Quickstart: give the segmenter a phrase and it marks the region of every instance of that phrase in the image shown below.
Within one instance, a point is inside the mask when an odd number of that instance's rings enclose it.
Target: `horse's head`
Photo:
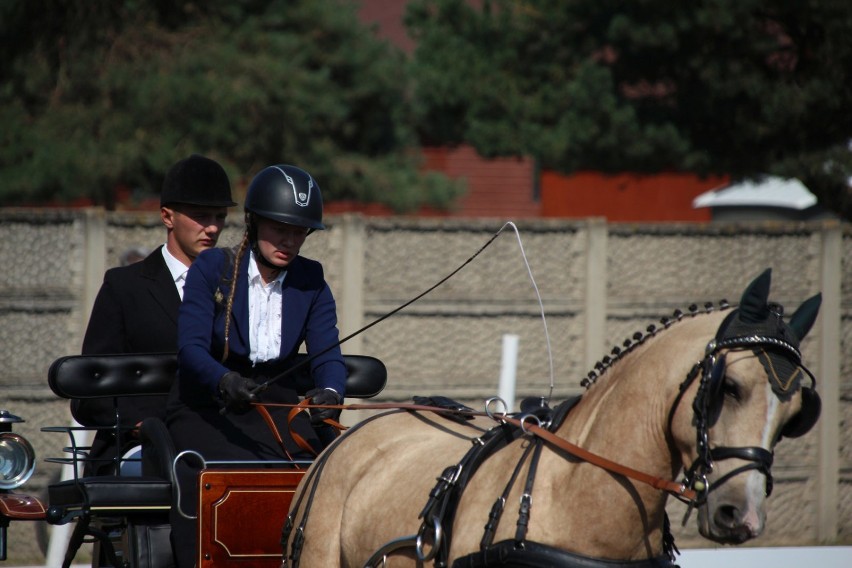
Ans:
[[[799,307],[788,322],[784,322],[782,306],[768,302],[771,271],[766,269],[745,291],[738,308],[729,314],[719,327],[715,337],[707,346],[704,359],[695,367],[682,388],[684,392],[694,393],[691,426],[694,438],[688,443],[685,438],[685,412],[680,412],[678,443],[686,469],[686,483],[699,493],[699,530],[704,537],[722,543],[741,543],[757,536],[762,532],[765,520],[765,500],[772,491],[772,464],[774,447],[781,437],[798,437],[808,432],[816,422],[821,409],[812,374],[802,365],[799,347],[800,341],[809,331],[818,313],[821,297],[814,296]]]

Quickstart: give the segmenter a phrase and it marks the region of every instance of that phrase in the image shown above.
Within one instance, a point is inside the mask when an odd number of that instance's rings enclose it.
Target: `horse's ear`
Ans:
[[[768,314],[768,306],[767,302],[771,281],[771,268],[767,268],[764,272],[752,281],[744,292],[739,305],[739,319],[746,323],[756,323],[764,321]]]
[[[815,321],[819,311],[821,303],[821,292],[802,303],[791,317],[788,325],[800,340],[805,337],[810,330]]]

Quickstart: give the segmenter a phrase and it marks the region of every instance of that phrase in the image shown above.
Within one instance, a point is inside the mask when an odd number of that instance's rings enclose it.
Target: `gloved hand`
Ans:
[[[238,372],[231,371],[226,373],[221,377],[218,387],[220,395],[224,401],[226,410],[233,410],[239,412],[244,412],[250,408],[250,403],[256,401],[257,397],[252,391],[259,386],[252,379],[241,376]]]
[[[316,388],[306,392],[306,398],[311,398],[311,404],[320,405],[339,405],[342,400],[341,396],[334,390],[322,388]],[[318,426],[322,425],[324,420],[329,418],[336,420],[340,414],[340,409],[326,408],[314,408],[310,409],[311,419],[312,426]]]

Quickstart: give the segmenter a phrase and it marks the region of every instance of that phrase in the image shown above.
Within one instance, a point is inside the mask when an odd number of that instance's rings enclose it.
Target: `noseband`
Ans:
[[[685,472],[684,485],[694,490],[697,496],[694,500],[687,502],[690,506],[684,518],[685,523],[694,507],[705,504],[709,493],[737,475],[750,470],[757,470],[765,475],[766,481],[765,495],[770,497],[773,487],[771,468],[774,456],[772,451],[758,446],[744,447],[710,447],[709,430],[718,418],[723,402],[723,387],[726,363],[724,350],[739,349],[757,349],[766,348],[781,352],[806,373],[815,385],[815,379],[812,373],[801,364],[801,354],[795,346],[779,338],[755,334],[709,341],[703,359],[694,365],[679,389],[679,393],[669,413],[667,431],[672,432],[673,417],[686,391],[699,375],[701,376],[696,395],[693,401],[693,424],[696,430],[696,445],[697,457]],[[739,459],[748,463],[727,473],[711,485],[707,477],[713,470],[714,462],[726,459]],[[818,415],[819,397],[813,389],[802,386],[803,391],[809,391],[804,398],[817,409],[803,407],[800,413],[804,416]],[[803,435],[813,424],[815,417],[806,428],[788,436]]]

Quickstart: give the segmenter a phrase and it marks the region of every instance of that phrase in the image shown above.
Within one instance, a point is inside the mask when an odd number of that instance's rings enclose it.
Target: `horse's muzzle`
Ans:
[[[754,538],[761,534],[765,525],[765,514],[760,506],[745,504],[735,504],[726,499],[711,498],[708,503],[699,508],[698,522],[700,535],[713,541],[723,544],[741,544]]]

